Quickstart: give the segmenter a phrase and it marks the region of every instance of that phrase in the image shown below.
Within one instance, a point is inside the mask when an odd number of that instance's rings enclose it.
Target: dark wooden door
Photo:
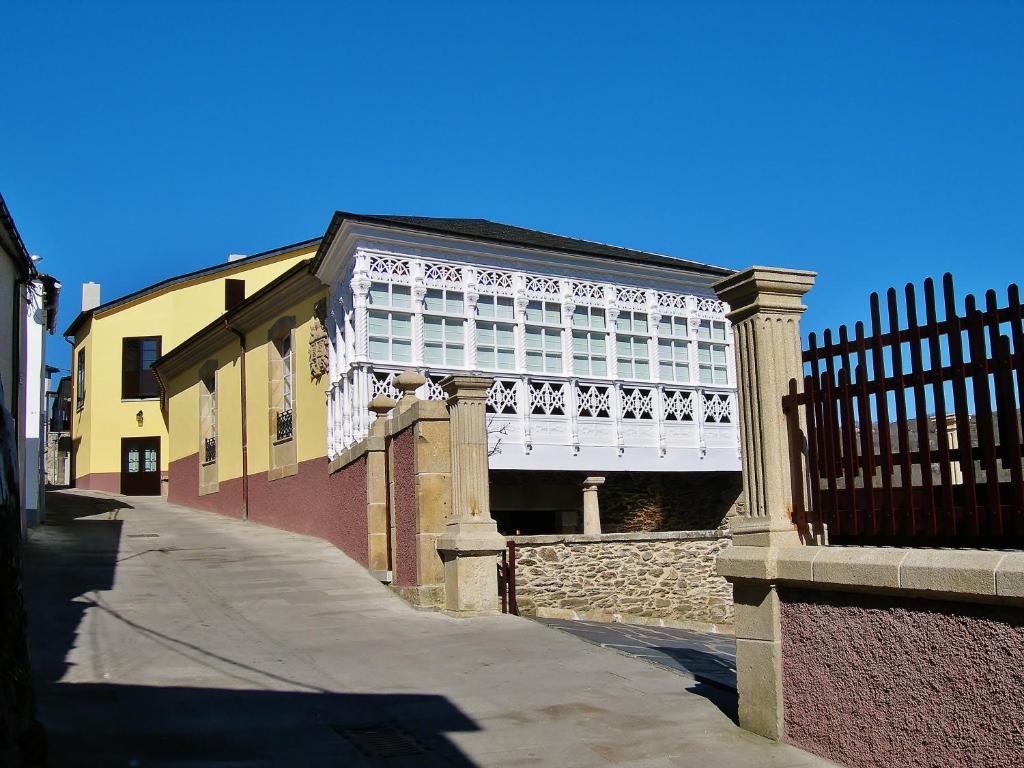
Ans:
[[[143,438],[122,438],[121,474],[121,493],[127,495],[159,495],[161,491],[160,482],[160,437],[145,437]]]

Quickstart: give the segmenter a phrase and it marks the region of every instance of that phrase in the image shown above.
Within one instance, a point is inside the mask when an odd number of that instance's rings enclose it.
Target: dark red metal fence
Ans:
[[[516,581],[515,577],[516,561],[516,544],[514,540],[507,540],[507,550],[502,552],[497,567],[498,586],[501,602],[501,612],[519,615],[516,597]]]
[[[905,286],[903,322],[895,289],[887,291],[885,327],[878,294],[871,294],[870,332],[858,321],[851,338],[847,326],[840,327],[837,339],[827,329],[820,344],[813,332],[803,353],[805,375],[801,392],[795,379],[782,403],[789,422],[795,494],[794,519],[805,534],[819,536],[827,525],[829,543],[896,544],[920,546],[1021,547],[1024,543],[1024,486],[1021,437],[1024,431],[1020,405],[1024,400],[1024,314],[1017,285],[1009,286],[1006,305],[1000,307],[994,290],[987,291],[983,308],[968,294],[962,314],[957,310],[952,276],[945,274],[942,289],[943,320],[939,320],[935,286],[930,278],[924,284],[924,319],[920,320],[914,285]]]

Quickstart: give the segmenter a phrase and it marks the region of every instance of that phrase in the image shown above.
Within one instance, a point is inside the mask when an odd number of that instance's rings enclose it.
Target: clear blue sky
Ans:
[[[61,329],[78,313],[81,281],[101,281],[105,301],[174,274],[322,234],[333,210],[484,218],[740,268],[755,263],[811,268],[820,272],[804,327],[809,330],[865,318],[869,291],[951,270],[966,291],[1019,281],[1024,250],[1024,4],[1005,2],[836,3],[260,3],[7,3],[0,17],[3,105],[0,120],[0,187],[30,250],[65,284]],[[65,368],[70,355],[59,337],[51,345],[51,361]]]

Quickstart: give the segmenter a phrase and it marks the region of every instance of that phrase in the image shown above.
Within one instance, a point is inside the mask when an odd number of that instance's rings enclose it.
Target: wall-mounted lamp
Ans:
[[[136,420],[139,427],[142,427],[144,423],[144,414],[142,410],[139,410],[136,415]]]

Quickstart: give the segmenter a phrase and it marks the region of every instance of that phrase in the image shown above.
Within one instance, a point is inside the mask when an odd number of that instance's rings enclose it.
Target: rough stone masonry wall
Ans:
[[[686,531],[660,533],[542,536],[517,536],[516,591],[520,613],[553,618],[575,618],[707,629],[733,623],[732,587],[715,573],[715,558],[731,541],[719,531]]]

